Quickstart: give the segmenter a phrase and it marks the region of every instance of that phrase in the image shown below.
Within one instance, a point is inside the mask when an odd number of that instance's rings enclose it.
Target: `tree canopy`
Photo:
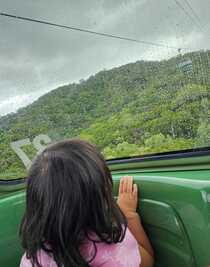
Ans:
[[[109,70],[104,70],[77,84],[70,84],[56,89],[41,97],[32,104],[13,113],[0,118],[0,149],[1,153],[0,164],[0,179],[6,179],[22,177],[26,174],[25,167],[12,149],[10,143],[22,139],[28,138],[32,141],[38,134],[47,134],[53,141],[75,137],[84,138],[98,145],[107,159],[120,157],[124,157],[186,149],[197,147],[210,146],[210,61],[210,51],[199,51],[161,61],[139,61]],[[192,69],[186,73],[179,67],[181,62],[188,59],[192,61]],[[32,144],[23,149],[32,159],[36,153]]]

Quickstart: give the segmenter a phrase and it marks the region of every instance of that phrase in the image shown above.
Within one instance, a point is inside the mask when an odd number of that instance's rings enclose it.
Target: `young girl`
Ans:
[[[22,222],[20,231],[23,247],[26,252],[21,260],[20,267],[100,267],[137,267],[141,266],[148,267],[153,266],[153,250],[141,224],[140,218],[136,212],[137,202],[137,185],[133,184],[132,177],[123,177],[120,182],[119,191],[119,197],[116,203],[112,194],[112,188],[113,184],[110,172],[103,157],[95,147],[87,142],[75,139],[59,142],[46,148],[35,160],[30,170],[27,183],[26,200],[26,210]]]

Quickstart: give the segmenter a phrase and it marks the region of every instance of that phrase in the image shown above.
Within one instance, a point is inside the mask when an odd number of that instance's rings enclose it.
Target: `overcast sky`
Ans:
[[[168,58],[177,54],[177,50],[173,49],[156,47],[101,37],[79,32],[68,31],[34,23],[19,21],[0,16],[0,116],[15,111],[19,108],[30,103],[43,94],[61,85],[85,79],[103,69],[107,69],[141,59],[148,60]],[[141,40],[161,43],[169,46],[184,47],[191,51],[210,48],[210,20],[209,16],[210,0],[188,0],[201,21],[203,31],[191,21],[177,5],[174,0],[56,0],[0,0],[0,12],[4,12],[53,22],[107,33],[120,35]],[[193,17],[192,12],[186,4],[186,0],[178,0],[188,11]]]

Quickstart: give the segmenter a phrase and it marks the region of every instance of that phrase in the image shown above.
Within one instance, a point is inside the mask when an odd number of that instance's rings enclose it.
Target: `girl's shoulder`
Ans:
[[[94,246],[94,244],[89,242],[83,247],[81,252],[87,260],[91,260],[94,256],[96,252],[96,254],[95,258],[91,261],[90,265],[93,267],[99,266],[108,267],[139,267],[140,265],[141,259],[139,251],[139,247],[137,242],[128,228],[127,228],[125,236],[122,242],[121,242],[114,244],[107,244],[102,242],[98,243]]]
[[[104,267],[139,267],[140,265],[141,259],[139,251],[138,243],[137,242],[128,228],[127,229],[123,241],[115,244],[107,244],[103,242],[98,242],[94,244],[89,241],[85,242],[81,249],[81,253],[86,260],[89,261],[94,258],[90,263],[91,267],[103,266]],[[52,256],[48,255],[44,250],[37,251],[37,254],[39,263],[44,267],[58,267],[54,260]],[[20,263],[20,267],[32,267],[31,261],[26,256],[26,254],[24,254]]]
[[[54,260],[52,256],[48,255],[44,250],[39,250],[37,253],[38,260],[40,264],[44,267],[57,267],[57,265]],[[20,267],[32,267],[32,263],[31,263],[30,259],[27,258],[26,253],[22,256],[22,258],[20,263]]]

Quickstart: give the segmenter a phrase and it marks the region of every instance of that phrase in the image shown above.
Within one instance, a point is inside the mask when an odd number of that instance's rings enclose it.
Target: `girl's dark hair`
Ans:
[[[25,249],[27,258],[29,258],[34,266],[43,267],[38,259],[38,252],[41,248],[47,253],[52,256],[59,267],[75,267],[90,266],[92,259],[86,260],[82,256],[79,248],[85,239],[89,239],[89,242],[93,242],[95,249],[95,253],[94,258],[97,252],[96,242],[114,243],[121,242],[124,237],[126,229],[126,221],[124,216],[118,207],[112,194],[112,190],[113,184],[110,172],[103,157],[96,147],[85,141],[74,139],[56,143],[45,149],[35,160],[31,167],[27,181],[26,200],[26,210],[21,225],[20,232],[23,248]],[[97,240],[91,239],[90,233],[96,233]]]

